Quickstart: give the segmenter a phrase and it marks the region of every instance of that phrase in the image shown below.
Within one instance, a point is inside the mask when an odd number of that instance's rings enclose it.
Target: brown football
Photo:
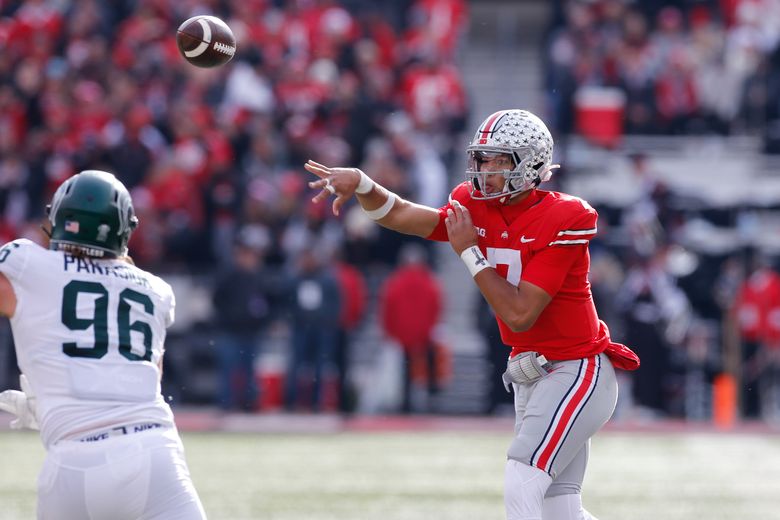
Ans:
[[[209,68],[225,64],[232,59],[236,51],[236,42],[234,34],[227,24],[216,16],[200,15],[185,20],[178,28],[176,38],[179,51],[187,61],[199,67]]]

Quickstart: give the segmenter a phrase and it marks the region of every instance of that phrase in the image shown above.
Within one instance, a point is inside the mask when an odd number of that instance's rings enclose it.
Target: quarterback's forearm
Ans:
[[[500,319],[514,332],[520,332],[528,330],[535,322],[541,312],[551,299],[545,291],[527,282],[520,282],[519,286],[514,286],[492,269],[481,270],[474,278],[475,282],[488,303]]]
[[[315,203],[323,201],[331,195],[335,196],[333,203],[333,212],[337,215],[344,204],[354,195],[368,217],[384,227],[401,233],[426,237],[430,235],[439,223],[439,215],[436,209],[412,203],[403,199],[377,183],[358,168],[329,167],[309,159],[303,167],[319,179],[309,182],[309,187],[323,190],[312,199]]]
[[[400,197],[378,184],[374,184],[373,189],[365,194],[355,194],[361,207],[370,215],[372,211],[379,211],[387,204],[393,204],[382,218],[375,219],[377,223],[388,229],[406,234],[427,237],[432,233],[439,222],[439,215],[437,209],[413,203]],[[394,202],[390,202],[391,197],[395,198]]]

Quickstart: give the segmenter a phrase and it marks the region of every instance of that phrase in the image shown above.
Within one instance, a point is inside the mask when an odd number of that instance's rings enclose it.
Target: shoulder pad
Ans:
[[[455,187],[450,194],[448,202],[452,203],[453,200],[457,200],[459,202],[464,205],[471,200],[471,191],[469,185],[469,181],[465,181]]]
[[[10,279],[18,279],[22,274],[28,263],[30,256],[36,253],[36,251],[47,252],[42,247],[28,239],[17,239],[0,247],[0,272],[5,273]]]
[[[583,199],[565,194],[558,194],[558,204],[556,224],[557,231],[555,236],[549,245],[578,245],[587,244],[597,233],[598,212]]]

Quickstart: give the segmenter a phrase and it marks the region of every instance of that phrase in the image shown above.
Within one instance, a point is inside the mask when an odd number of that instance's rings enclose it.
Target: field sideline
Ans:
[[[420,431],[351,431],[335,433],[228,433],[186,432],[182,434],[193,477],[211,520],[271,519],[276,520],[486,520],[503,518],[502,497],[503,457],[511,433],[495,431],[449,431],[428,429]],[[691,432],[681,433],[606,431],[594,438],[584,497],[585,505],[601,520],[780,519],[780,436],[775,434]],[[0,520],[34,519],[35,478],[44,455],[36,433],[0,432],[3,460],[0,466]]]

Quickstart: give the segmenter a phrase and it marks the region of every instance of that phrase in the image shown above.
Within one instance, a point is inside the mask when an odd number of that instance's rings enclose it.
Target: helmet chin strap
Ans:
[[[508,192],[515,190],[511,180],[507,180],[504,186],[503,191],[508,193],[500,198],[499,197],[499,202],[504,205],[509,203],[513,198],[532,189],[536,189],[541,183],[549,180],[552,174],[552,170],[560,168],[559,164],[553,164],[536,177],[531,186],[526,190],[513,193],[509,193]]]
[[[51,231],[51,230],[47,228],[42,224],[40,226],[41,229],[48,238],[51,239],[52,236]]]
[[[514,190],[514,186],[512,185],[512,181],[507,181],[504,186],[503,190],[506,194],[498,199],[500,204],[505,205],[509,203],[512,199],[519,195],[537,187],[541,181],[538,177],[537,179],[533,184],[533,186],[526,190],[510,193]]]
[[[508,194],[501,197],[498,200],[500,204],[505,205],[509,203],[516,193],[514,194]],[[505,190],[506,192],[506,187]]]

